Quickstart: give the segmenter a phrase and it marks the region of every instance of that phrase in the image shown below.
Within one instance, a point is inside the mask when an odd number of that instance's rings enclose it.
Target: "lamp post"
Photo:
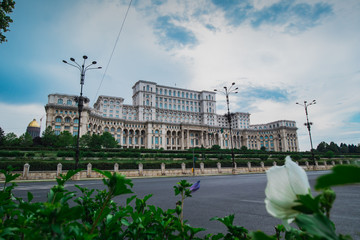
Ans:
[[[68,61],[63,60],[64,63],[79,69],[80,73],[80,83],[81,87],[80,92],[80,96],[75,97],[74,99],[75,101],[78,105],[78,111],[79,115],[78,122],[77,145],[76,146],[75,165],[75,169],[79,168],[78,167],[79,161],[79,140],[80,136],[81,118],[81,113],[85,104],[89,102],[89,100],[87,97],[83,97],[83,87],[85,78],[85,74],[87,70],[97,69],[101,69],[101,67],[89,67],[98,64],[96,63],[98,62],[94,61],[92,63],[85,67],[85,62],[88,58],[85,54],[83,57],[83,64],[81,65],[76,62],[74,58],[70,58],[70,59],[74,64],[66,62]]]
[[[232,114],[230,114],[229,103],[229,95],[232,94],[236,94],[238,89],[238,87],[234,88],[235,82],[233,82],[230,87],[223,86],[224,90],[220,90],[214,89],[215,92],[219,92],[225,95],[226,96],[227,108],[227,114],[225,114],[227,118],[229,126],[230,138],[231,149],[232,161],[232,167],[233,165],[232,173],[235,174],[235,164],[234,155],[233,142],[232,129],[231,124],[232,118]]]
[[[308,103],[307,101],[304,101],[304,104],[299,104],[301,103],[296,102],[296,104],[303,106],[305,110],[306,118],[306,123],[303,124],[307,127],[309,135],[311,147],[312,160],[315,168],[315,163],[314,152],[312,140],[311,133],[311,125],[314,123],[310,122],[309,123],[308,113],[308,109],[307,111],[308,106],[315,104],[316,104],[316,100],[312,100],[314,101]]]

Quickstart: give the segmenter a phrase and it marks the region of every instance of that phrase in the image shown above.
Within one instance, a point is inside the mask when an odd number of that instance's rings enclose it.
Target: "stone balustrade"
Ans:
[[[193,173],[191,168],[186,168],[186,163],[181,163],[181,168],[177,169],[175,168],[167,169],[165,163],[161,163],[160,169],[144,169],[142,162],[138,164],[138,169],[119,169],[119,164],[115,162],[113,171],[124,175],[127,177],[146,177],[169,176],[181,176],[192,175]],[[17,179],[22,180],[47,180],[54,179],[67,172],[62,169],[62,164],[58,163],[56,171],[30,171],[30,163],[24,164],[22,175]],[[209,175],[228,174],[232,174],[233,168],[231,167],[222,167],[220,162],[218,162],[215,168],[206,168],[205,163],[200,163],[200,168],[194,168],[194,175]],[[235,165],[235,174],[256,173],[264,172],[272,166],[266,166],[261,161],[259,166],[252,166],[251,162],[248,162],[246,167],[238,167]],[[92,170],[92,164],[89,163],[86,170],[80,172],[71,179],[76,180],[94,178],[102,178],[102,175]],[[330,169],[336,164],[333,160],[330,165],[325,162],[322,166],[315,160],[315,167],[311,165],[306,161],[302,167],[306,170],[326,170]],[[4,180],[4,175],[0,173],[0,180]],[[273,166],[277,166],[274,160]],[[346,164],[350,164],[350,162],[346,160]],[[341,160],[339,164],[344,164]]]

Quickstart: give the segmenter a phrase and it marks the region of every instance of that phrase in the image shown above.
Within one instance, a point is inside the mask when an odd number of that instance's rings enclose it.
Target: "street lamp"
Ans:
[[[234,114],[230,114],[229,105],[229,95],[232,94],[236,94],[238,89],[238,87],[234,88],[235,82],[233,82],[230,87],[223,86],[224,90],[220,90],[214,89],[215,92],[219,92],[225,95],[226,96],[227,106],[227,114],[224,115],[227,117],[227,118],[229,126],[230,138],[231,149],[232,159],[232,167],[233,165],[232,173],[235,174],[235,162],[234,157],[233,140],[231,124],[232,116]]]
[[[87,97],[83,97],[83,87],[85,78],[85,74],[87,70],[97,69],[101,69],[101,67],[89,67],[98,64],[96,63],[98,62],[94,61],[92,63],[85,67],[85,62],[88,58],[85,54],[83,57],[83,64],[81,65],[76,62],[74,58],[70,58],[70,59],[74,64],[66,62],[68,61],[63,60],[64,63],[79,69],[80,73],[80,86],[81,84],[80,96],[75,97],[74,99],[75,101],[78,105],[78,114],[79,112],[78,125],[77,143],[76,147],[75,164],[75,169],[79,168],[78,167],[79,161],[79,139],[80,135],[81,117],[81,113],[83,109],[84,104],[85,102],[85,104],[89,102],[89,99]]]
[[[310,122],[309,121],[307,107],[311,105],[316,104],[316,100],[312,100],[314,101],[308,103],[307,101],[304,101],[304,104],[301,104],[297,102],[295,103],[302,106],[305,108],[306,119],[306,123],[303,124],[307,127],[309,135],[311,147],[312,158],[314,166],[315,168],[315,164],[314,151],[312,142],[311,131],[311,125],[314,123]]]

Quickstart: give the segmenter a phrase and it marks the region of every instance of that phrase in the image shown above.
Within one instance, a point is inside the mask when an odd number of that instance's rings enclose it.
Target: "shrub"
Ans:
[[[292,154],[291,157],[294,161],[297,161],[301,159],[303,157],[299,154]]]
[[[30,157],[28,158],[33,157],[35,156],[35,153],[33,152],[28,152],[27,154],[26,152],[26,157]]]
[[[334,153],[334,152],[330,150],[328,151],[324,154],[324,157],[329,159],[333,158],[335,154]]]
[[[75,152],[73,151],[58,151],[56,156],[59,157],[75,157]]]
[[[24,152],[16,151],[0,151],[0,157],[24,157],[25,155],[25,153]]]

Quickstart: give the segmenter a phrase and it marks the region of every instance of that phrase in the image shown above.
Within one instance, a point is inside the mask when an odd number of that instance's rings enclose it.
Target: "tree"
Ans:
[[[337,144],[333,142],[330,142],[329,146],[327,150],[330,150],[334,152],[334,153],[338,153],[339,152],[339,148]]]
[[[89,133],[85,133],[87,134],[82,135],[79,140],[79,146],[82,148],[89,148],[91,144],[91,141],[92,137]]]
[[[4,143],[5,138],[5,134],[2,128],[0,126],[0,145],[1,147]]]
[[[62,131],[57,137],[55,145],[57,147],[69,147],[74,145],[74,139],[72,135],[67,131]]]
[[[324,157],[329,158],[329,159],[334,157],[334,155],[335,155],[333,151],[330,150],[328,151],[324,154]]]
[[[92,149],[100,149],[102,145],[102,140],[100,135],[95,134],[94,133],[91,137],[90,143],[89,143],[88,147]]]
[[[101,135],[102,145],[104,148],[116,148],[118,144],[114,137],[108,132],[105,132]]]
[[[348,153],[349,151],[349,149],[347,145],[343,143],[341,143],[340,146],[340,152],[343,153]]]
[[[55,133],[50,126],[45,129],[45,130],[42,134],[42,142],[43,146],[55,146],[57,139],[57,137]]]
[[[210,148],[213,150],[219,150],[222,148],[218,145],[214,145]]]
[[[247,151],[249,149],[245,146],[243,146],[239,149],[242,151]]]
[[[5,144],[3,145],[10,146],[18,146],[19,144],[19,139],[18,139],[16,134],[12,132],[11,132],[5,135]]]
[[[317,151],[320,152],[325,152],[327,150],[328,146],[328,144],[327,143],[323,141],[324,142],[319,143],[317,147]]]
[[[33,145],[33,139],[31,135],[27,132],[25,133],[19,137],[19,144],[22,146],[28,147]]]
[[[15,6],[15,1],[13,0],[2,0],[0,3],[0,43],[5,42],[7,41],[6,37],[2,34],[4,33],[8,31],[9,31],[9,25],[14,21],[7,15],[14,11],[13,10]]]

